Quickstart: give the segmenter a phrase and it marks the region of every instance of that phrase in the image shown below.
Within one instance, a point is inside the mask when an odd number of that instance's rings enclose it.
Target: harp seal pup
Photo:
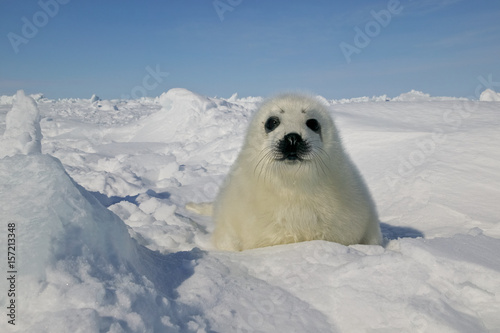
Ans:
[[[299,94],[283,94],[265,101],[251,120],[243,147],[221,189],[213,206],[213,216],[216,223],[213,238],[215,247],[222,250],[238,251],[260,247],[312,240],[326,240],[346,245],[357,244],[382,244],[382,238],[376,209],[367,187],[357,169],[343,149],[338,131],[325,106],[317,98]]]

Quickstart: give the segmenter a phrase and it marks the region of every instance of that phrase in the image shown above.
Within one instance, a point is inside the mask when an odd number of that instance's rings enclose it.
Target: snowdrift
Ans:
[[[186,138],[186,133],[195,134],[188,143],[207,144],[215,138],[223,137],[227,136],[229,129],[233,133],[238,130],[244,130],[245,128],[241,126],[245,119],[249,116],[249,112],[245,109],[237,104],[228,102],[223,100],[216,100],[196,94],[185,89],[176,88],[170,90],[159,97],[159,103],[162,107],[161,111],[147,118],[139,124],[140,129],[136,130],[135,135],[129,140],[136,142],[169,142],[174,141],[179,138]]]
[[[16,246],[16,326],[7,323],[7,307],[11,301],[6,278],[0,284],[0,306],[5,312],[0,328],[2,332],[359,332],[376,331],[447,332],[492,332],[500,330],[500,226],[496,207],[500,194],[500,154],[497,149],[500,121],[497,102],[487,103],[458,100],[433,100],[419,94],[404,97],[405,101],[330,103],[347,148],[367,180],[379,209],[386,246],[346,246],[330,242],[314,241],[233,253],[214,251],[209,240],[213,225],[211,219],[190,214],[183,207],[185,202],[211,200],[238,151],[247,123],[261,99],[207,98],[183,89],[174,89],[154,100],[108,102],[120,110],[95,108],[89,100],[38,101],[36,106],[25,96],[8,107],[0,107],[1,128],[12,128],[5,113],[41,115],[41,150],[17,151],[0,159],[0,198],[3,221],[15,224]],[[38,122],[36,117],[17,117],[26,133],[35,130]],[[7,237],[0,238],[0,247],[7,249]],[[24,137],[7,135],[25,144]],[[3,268],[8,255],[2,254]]]
[[[16,257],[18,270],[17,289],[18,311],[16,325],[11,328],[2,320],[3,333],[14,329],[24,332],[69,332],[130,331],[135,332],[182,331],[190,321],[189,313],[179,321],[171,314],[175,311],[166,297],[175,294],[175,286],[192,273],[193,260],[201,256],[201,252],[196,250],[171,256],[161,256],[139,246],[130,238],[125,225],[117,216],[99,204],[96,199],[69,177],[58,160],[48,155],[25,156],[19,155],[0,160],[0,201],[9,204],[2,206],[2,213],[9,223],[15,223],[17,247]],[[2,305],[8,304],[4,292],[1,299]],[[6,288],[2,282],[2,290]]]
[[[481,93],[480,97],[480,101],[484,101],[499,102],[500,100],[500,93],[498,93],[490,89],[487,89]]]

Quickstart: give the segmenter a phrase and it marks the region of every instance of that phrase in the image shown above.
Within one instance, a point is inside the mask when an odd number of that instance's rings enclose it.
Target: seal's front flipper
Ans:
[[[211,203],[187,203],[185,207],[186,207],[186,209],[199,215],[208,216],[212,216],[213,214],[213,204]]]

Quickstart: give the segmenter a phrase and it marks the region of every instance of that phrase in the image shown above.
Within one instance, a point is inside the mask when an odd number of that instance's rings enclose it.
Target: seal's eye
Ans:
[[[272,132],[275,129],[279,126],[280,122],[279,118],[274,116],[269,118],[268,119],[265,124],[266,133]]]
[[[320,131],[321,128],[319,122],[315,119],[310,119],[306,121],[306,123],[307,127],[311,129],[312,131],[316,132],[316,133]]]

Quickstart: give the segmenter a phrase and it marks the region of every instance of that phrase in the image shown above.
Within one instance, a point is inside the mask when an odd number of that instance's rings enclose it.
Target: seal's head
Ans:
[[[332,119],[328,113],[327,108],[316,98],[303,95],[291,94],[285,94],[270,99],[264,102],[256,114],[250,125],[244,148],[248,150],[248,155],[252,157],[250,161],[259,175],[268,172],[267,169],[275,169],[281,174],[285,175],[289,172],[297,173],[301,170],[305,171],[311,167],[321,170],[327,167],[329,154],[326,152],[332,149],[340,149],[340,141]]]

